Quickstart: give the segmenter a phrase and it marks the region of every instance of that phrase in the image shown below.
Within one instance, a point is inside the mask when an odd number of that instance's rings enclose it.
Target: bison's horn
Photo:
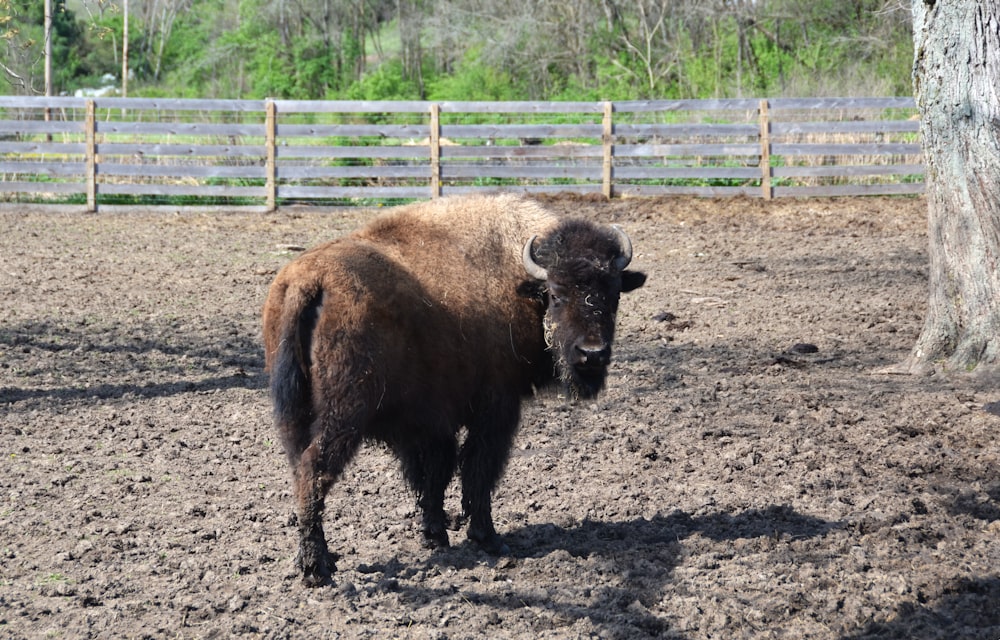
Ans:
[[[611,225],[618,238],[621,249],[621,253],[614,261],[615,267],[620,271],[625,269],[631,261],[633,253],[632,245],[629,237],[625,231],[618,225]]]
[[[546,269],[537,264],[533,257],[533,244],[537,236],[532,236],[526,243],[523,248],[522,257],[523,264],[526,271],[529,275],[537,279],[545,281],[548,277]]]

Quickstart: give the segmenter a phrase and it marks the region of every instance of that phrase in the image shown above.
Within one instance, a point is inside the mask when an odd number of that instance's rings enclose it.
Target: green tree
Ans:
[[[478,56],[476,50],[468,51],[467,57],[457,65],[451,73],[434,75],[427,83],[427,100],[458,100],[507,101],[520,99],[526,92],[509,74],[484,63]]]
[[[161,0],[136,5],[130,35],[132,66],[137,81],[130,92],[206,97],[245,97],[334,98],[348,95],[473,98],[504,96],[525,99],[616,99],[807,95],[895,95],[908,92],[912,54],[911,17],[895,0],[512,0],[500,4],[491,0]],[[93,11],[67,53],[79,59],[58,66],[80,83],[85,76],[120,72],[120,0],[76,0]],[[18,8],[19,45],[37,41],[38,33],[29,33],[24,16],[39,0],[0,0],[1,6]],[[5,62],[13,70],[32,66],[8,64],[18,50],[9,37]]]
[[[0,28],[3,45],[0,49],[0,63],[9,88],[12,92],[22,94],[44,94],[44,3],[34,0],[0,0]],[[75,88],[80,77],[88,75],[91,71],[85,60],[90,47],[73,12],[67,8],[65,0],[52,0],[52,55],[53,87],[55,93],[68,92]]]

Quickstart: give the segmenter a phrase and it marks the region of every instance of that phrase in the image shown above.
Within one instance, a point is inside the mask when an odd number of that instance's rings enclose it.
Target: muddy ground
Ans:
[[[258,213],[0,213],[0,634],[4,638],[648,638],[999,639],[1000,635],[1000,387],[985,376],[894,377],[877,371],[906,357],[923,321],[927,283],[925,204],[920,198],[829,200],[550,200],[554,208],[624,225],[637,246],[633,266],[650,274],[646,287],[623,298],[616,355],[605,396],[576,405],[550,392],[529,405],[493,510],[513,554],[500,560],[486,556],[452,531],[453,548],[432,553],[421,546],[415,506],[393,459],[379,447],[366,447],[329,498],[326,528],[331,547],[341,554],[333,587],[307,590],[293,573],[296,540],[286,461],[272,431],[259,336],[259,311],[273,274],[299,250],[347,231],[372,215],[372,210]],[[460,509],[454,484],[448,510]]]

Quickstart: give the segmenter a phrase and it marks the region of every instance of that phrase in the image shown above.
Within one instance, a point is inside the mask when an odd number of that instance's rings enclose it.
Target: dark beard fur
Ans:
[[[576,399],[589,399],[595,397],[604,387],[607,374],[607,367],[577,367],[569,364],[566,358],[565,349],[562,343],[555,339],[555,326],[546,316],[544,324],[544,335],[547,348],[552,354],[557,377],[562,383],[569,395]]]
[[[582,372],[578,370],[572,370],[564,373],[563,379],[571,393],[578,399],[587,399],[595,397],[603,390],[606,377],[606,369],[599,372],[593,371]]]

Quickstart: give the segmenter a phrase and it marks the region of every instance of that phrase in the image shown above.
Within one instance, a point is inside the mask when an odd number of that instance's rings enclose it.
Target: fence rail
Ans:
[[[220,100],[0,97],[0,202],[79,203],[94,211],[101,204],[247,204],[271,209],[289,203],[422,199],[469,191],[577,192],[618,196],[683,194],[709,196],[745,195],[762,197],[911,194],[923,191],[923,167],[913,98],[634,101],[626,102],[492,102]]]

